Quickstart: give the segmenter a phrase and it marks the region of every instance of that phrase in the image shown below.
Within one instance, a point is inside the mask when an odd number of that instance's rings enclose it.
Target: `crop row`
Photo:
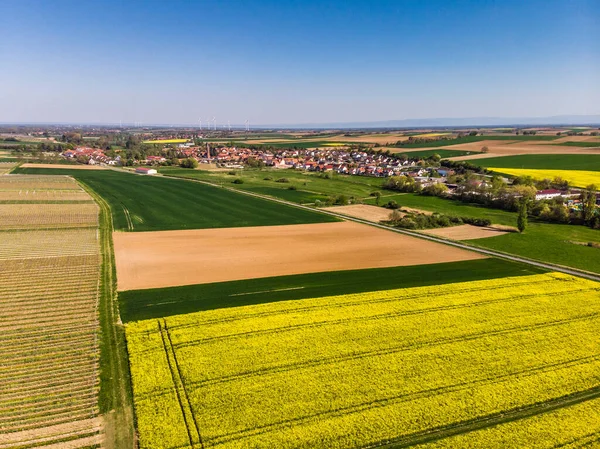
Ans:
[[[47,203],[39,204],[20,202],[16,204],[0,204],[0,307],[5,312],[0,315],[0,357],[7,362],[0,365],[0,448],[5,439],[11,442],[8,447],[28,447],[61,442],[73,448],[77,444],[98,444],[103,440],[96,419],[98,412],[98,361],[99,357],[97,312],[101,261],[98,238],[98,206],[93,203]],[[66,199],[92,200],[75,181],[66,177],[8,176],[0,178],[0,198],[23,199],[23,193],[29,199]],[[45,231],[39,228],[62,228]]]
[[[39,190],[43,189],[48,190],[82,190],[81,188],[74,179],[67,176],[45,175],[17,175],[3,176],[0,180],[0,190]]]
[[[29,202],[46,201],[92,201],[91,197],[85,191],[69,190],[0,190],[0,201],[25,201]]]
[[[7,173],[13,169],[17,164],[9,162],[0,162],[0,175],[3,175]]]
[[[158,321],[150,320],[128,324],[126,328],[141,448],[188,446],[190,425],[185,425],[186,410],[177,401],[177,375],[183,380],[182,392],[188,398],[205,447],[235,448],[252,447],[308,448],[313,447],[342,448],[373,445],[426,433],[467,422],[485,422],[487,416],[527,408],[543,410],[544,404],[600,387],[600,284],[565,275],[553,273],[540,275],[294,301],[201,312],[165,318],[162,332]],[[169,349],[177,363],[175,381],[170,365]],[[182,417],[172,424],[163,418],[176,415]],[[165,334],[171,346],[165,351]]]
[[[98,254],[98,233],[96,228],[78,228],[76,229],[66,229],[38,231],[7,231],[2,233],[0,241],[0,259],[16,259],[25,257],[29,258],[52,257],[90,254],[88,255]],[[35,241],[35,245],[31,244]]]
[[[98,224],[98,208],[96,204],[72,204],[68,203],[60,204],[0,204],[0,229],[6,230],[11,229],[51,228],[97,226]]]

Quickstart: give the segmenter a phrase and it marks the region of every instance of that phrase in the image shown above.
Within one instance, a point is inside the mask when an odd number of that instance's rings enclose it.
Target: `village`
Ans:
[[[323,173],[330,172],[347,175],[381,177],[406,176],[412,178],[415,184],[421,189],[438,184],[443,184],[447,195],[451,196],[458,193],[456,184],[451,181],[455,171],[440,165],[430,158],[411,158],[378,151],[360,149],[338,148],[290,149],[268,150],[230,146],[218,146],[212,145],[198,146],[190,142],[165,147],[158,151],[159,155],[149,155],[142,159],[133,161],[140,174],[157,174],[156,167],[178,164],[180,160],[192,158],[198,162],[200,169],[214,167],[233,169],[241,169],[247,167],[266,167],[276,169],[292,169]],[[63,158],[93,165],[124,166],[124,159],[119,154],[111,158],[101,148],[77,147],[62,153]],[[578,189],[567,189],[547,188],[538,190],[535,194],[535,201],[562,198],[570,210],[575,211],[580,209],[579,197],[582,192]],[[469,183],[471,192],[483,189],[490,186],[492,175],[483,174]],[[176,154],[176,159],[165,157],[167,152]],[[508,185],[513,181],[502,176],[503,182]],[[600,195],[596,201],[600,204]]]

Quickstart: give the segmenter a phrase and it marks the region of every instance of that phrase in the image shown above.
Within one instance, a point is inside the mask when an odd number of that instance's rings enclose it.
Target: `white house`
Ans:
[[[535,200],[551,199],[557,197],[562,196],[562,192],[558,190],[554,189],[548,189],[544,190],[540,190],[536,192]]]
[[[137,168],[136,168],[135,172],[139,174],[150,175],[158,174],[156,169],[147,168],[143,167],[139,167]]]

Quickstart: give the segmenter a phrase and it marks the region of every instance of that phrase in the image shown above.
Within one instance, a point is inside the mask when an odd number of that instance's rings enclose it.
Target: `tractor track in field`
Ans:
[[[600,398],[600,385],[586,390],[507,411],[495,413],[482,417],[414,433],[391,441],[387,441],[365,446],[361,449],[383,448],[388,449],[399,449],[427,443],[491,427],[540,415],[588,401]]]

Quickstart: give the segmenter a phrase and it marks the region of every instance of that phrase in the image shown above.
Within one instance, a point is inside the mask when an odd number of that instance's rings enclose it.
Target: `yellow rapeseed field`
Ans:
[[[568,170],[540,169],[524,169],[510,168],[486,167],[490,170],[514,176],[530,176],[533,178],[541,180],[546,179],[552,179],[559,177],[569,181],[574,187],[585,187],[591,184],[596,184],[596,186],[600,187],[600,172],[596,171]]]
[[[309,299],[214,310],[130,323],[126,327],[141,448],[212,447],[227,449],[254,447],[300,448],[335,448],[372,447],[392,440],[408,445],[420,442],[420,435],[437,435],[444,441],[443,428],[486,422],[490,416],[509,416],[519,410],[545,410],[545,405],[600,388],[600,284],[560,273],[547,274]],[[552,433],[553,445],[567,441],[584,427],[571,423],[572,433]],[[472,447],[495,447],[483,443],[489,437],[476,431]],[[521,448],[537,443],[521,431]],[[524,419],[512,422],[510,426],[534,425]],[[455,447],[469,447],[469,433]],[[555,425],[546,419],[545,426]]]
[[[147,140],[142,142],[142,143],[147,144],[166,144],[181,143],[185,143],[189,141],[188,139],[166,139],[162,140]]]

